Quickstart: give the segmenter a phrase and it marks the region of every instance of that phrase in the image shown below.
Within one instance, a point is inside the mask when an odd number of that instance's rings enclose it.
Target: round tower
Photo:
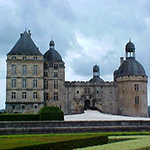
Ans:
[[[148,117],[148,111],[147,92],[147,84],[148,78],[143,67],[139,62],[135,60],[135,47],[131,40],[125,45],[126,60],[122,61],[122,62],[119,68],[115,73],[115,80],[118,84],[118,100],[119,106],[118,111],[120,115],[132,116],[143,117]]]
[[[65,85],[64,87],[65,79],[65,65],[64,61],[63,61],[61,56],[58,51],[55,50],[55,44],[53,40],[51,40],[49,44],[49,49],[44,55],[44,97],[45,105],[48,106],[58,106],[65,114],[66,112],[66,98],[64,92],[65,94]]]

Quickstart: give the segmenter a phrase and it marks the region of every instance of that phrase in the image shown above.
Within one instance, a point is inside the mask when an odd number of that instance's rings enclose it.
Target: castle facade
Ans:
[[[6,111],[10,113],[38,113],[39,109],[45,106],[58,106],[65,114],[82,113],[86,109],[97,109],[101,112],[111,114],[131,116],[148,117],[147,87],[148,78],[143,67],[135,58],[135,48],[134,44],[130,41],[126,44],[125,49],[126,56],[125,59],[121,58],[121,62],[120,66],[114,73],[114,81],[109,82],[105,82],[100,76],[100,70],[98,65],[93,66],[93,77],[88,81],[82,81],[78,82],[74,81],[65,81],[65,63],[62,59],[61,55],[55,49],[55,44],[53,40],[51,40],[49,46],[49,50],[43,55],[39,50],[32,40],[30,31],[26,31],[20,35],[20,39],[18,41],[7,55],[7,66],[6,89]]]

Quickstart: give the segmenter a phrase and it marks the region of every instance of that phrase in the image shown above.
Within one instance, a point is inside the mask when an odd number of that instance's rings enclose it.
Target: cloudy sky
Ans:
[[[130,37],[136,48],[136,58],[144,67],[148,76],[150,77],[150,4],[150,0],[112,0],[58,0],[12,0],[0,0],[0,85],[0,108],[5,108],[6,72],[6,55],[18,40],[21,33],[27,30],[31,30],[32,38],[35,43],[43,54],[49,49],[49,43],[52,38],[55,42],[55,48],[61,55],[66,65],[66,80],[74,80],[78,81],[85,80],[89,80],[92,76],[92,69],[95,64],[99,65],[101,72],[101,77],[106,81],[113,81],[113,72],[119,67],[120,61],[120,57],[125,55],[124,48]],[[148,87],[150,92],[150,85],[148,82]]]

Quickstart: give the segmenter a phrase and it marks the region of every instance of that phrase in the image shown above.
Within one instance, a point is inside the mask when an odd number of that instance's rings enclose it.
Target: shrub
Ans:
[[[64,115],[63,111],[58,108],[59,107],[50,106],[46,106],[42,108],[41,108],[39,112],[38,111],[39,117],[39,119],[42,120],[64,120]]]
[[[35,114],[0,114],[0,121],[38,121],[39,119],[39,115]]]

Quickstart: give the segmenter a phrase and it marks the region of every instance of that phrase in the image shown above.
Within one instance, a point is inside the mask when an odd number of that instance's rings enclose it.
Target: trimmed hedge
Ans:
[[[39,121],[39,115],[37,114],[0,114],[0,121]]]
[[[34,150],[32,149],[41,150],[41,149],[48,150],[62,150],[60,149],[67,150],[72,150],[72,149],[85,147],[97,145],[107,144],[108,142],[108,136],[97,136],[99,137],[94,137],[86,138],[78,139],[66,141],[61,142],[49,143],[37,145],[28,146],[15,148],[11,150]]]
[[[42,108],[41,108],[39,112],[38,111],[39,117],[39,119],[42,120],[64,120],[64,114],[62,110],[57,107],[51,106],[46,106]]]

